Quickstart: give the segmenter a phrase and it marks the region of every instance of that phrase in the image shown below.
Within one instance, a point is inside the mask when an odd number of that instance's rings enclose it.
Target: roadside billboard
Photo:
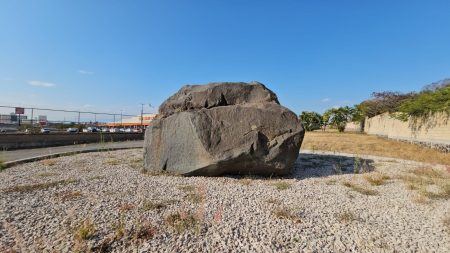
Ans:
[[[43,126],[46,126],[48,122],[47,120],[47,116],[43,115],[39,115],[38,118],[39,124]]]
[[[15,110],[15,114],[24,114],[25,110],[25,109],[20,107],[16,107]]]

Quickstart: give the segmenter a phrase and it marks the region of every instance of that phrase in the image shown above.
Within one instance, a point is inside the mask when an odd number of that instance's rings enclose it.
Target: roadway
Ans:
[[[42,148],[26,149],[8,151],[4,151],[0,152],[0,158],[5,164],[9,165],[36,160],[44,159],[48,157],[59,156],[66,155],[72,153],[80,153],[95,152],[109,150],[117,150],[124,149],[141,148],[143,147],[143,143],[142,139],[137,141],[110,142],[102,143],[96,143],[73,145]]]

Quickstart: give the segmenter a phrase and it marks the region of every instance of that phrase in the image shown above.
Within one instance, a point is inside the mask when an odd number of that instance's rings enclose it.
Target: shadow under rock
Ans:
[[[271,177],[256,175],[222,175],[226,177],[236,178],[271,179],[298,179],[298,180],[317,177],[325,177],[334,175],[362,173],[369,172],[374,170],[374,161],[371,159],[365,159],[357,157],[352,157],[337,155],[300,153],[295,163],[291,173],[284,176],[271,176]]]
[[[365,159],[357,157],[350,157],[337,155],[321,154],[310,154],[300,153],[295,163],[291,174],[287,175],[281,178],[290,178],[301,179],[317,177],[325,177],[333,175],[361,173],[369,172],[374,170],[374,161],[371,159]]]

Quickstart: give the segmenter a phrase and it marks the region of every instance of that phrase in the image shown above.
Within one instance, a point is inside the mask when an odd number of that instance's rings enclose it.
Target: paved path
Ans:
[[[114,150],[136,148],[143,148],[143,141],[123,141],[125,142],[103,143],[98,143],[84,144],[65,146],[42,148],[31,149],[27,149],[8,151],[4,151],[0,152],[0,158],[4,163],[9,165],[36,160],[43,159],[48,157],[59,156],[72,153],[74,152],[79,153],[95,152],[107,150]]]

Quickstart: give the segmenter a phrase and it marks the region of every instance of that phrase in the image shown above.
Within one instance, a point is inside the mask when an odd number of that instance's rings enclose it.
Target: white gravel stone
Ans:
[[[450,200],[437,199],[423,205],[412,201],[415,191],[407,190],[400,176],[425,164],[386,158],[370,157],[374,171],[365,174],[382,172],[393,178],[380,186],[372,186],[364,179],[364,175],[352,174],[353,158],[339,154],[301,154],[291,176],[280,179],[271,178],[231,176],[221,177],[180,177],[164,175],[152,176],[141,173],[142,150],[127,150],[99,153],[81,154],[53,159],[56,163],[51,166],[43,162],[37,162],[19,165],[0,172],[0,252],[13,249],[19,252],[72,252],[84,247],[92,251],[98,250],[101,243],[112,237],[105,251],[116,252],[450,252],[450,235],[442,223],[450,214]],[[165,220],[168,215],[178,213],[182,216],[192,214],[199,224],[178,234]],[[74,239],[77,229],[84,219],[90,219],[95,226],[95,234],[86,241]],[[37,189],[27,192],[7,192],[10,187],[54,182],[62,180],[71,180],[47,188]],[[371,196],[360,194],[343,185],[342,182],[351,182],[377,191],[378,195]],[[144,238],[135,236],[134,228],[150,223],[154,234]],[[197,203],[186,197],[190,192],[182,191],[180,186],[194,185],[194,193],[201,198]],[[144,203],[166,202],[166,207],[154,210],[144,209]],[[122,238],[114,238],[118,222],[124,222],[125,234]],[[336,175],[332,166],[339,161],[344,165],[344,174]],[[287,183],[287,189],[278,190],[274,184]],[[348,212],[355,216],[344,221],[343,212]],[[444,166],[435,166],[436,169],[445,170]]]

